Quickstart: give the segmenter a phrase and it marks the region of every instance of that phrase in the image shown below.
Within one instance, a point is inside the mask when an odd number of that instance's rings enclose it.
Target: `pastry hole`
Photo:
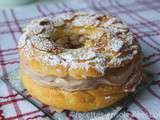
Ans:
[[[80,39],[80,36],[78,35],[71,35],[73,36],[69,35],[71,36],[67,36],[59,38],[58,38],[54,41],[58,46],[68,49],[76,49],[84,47],[84,45],[85,37],[84,40]]]

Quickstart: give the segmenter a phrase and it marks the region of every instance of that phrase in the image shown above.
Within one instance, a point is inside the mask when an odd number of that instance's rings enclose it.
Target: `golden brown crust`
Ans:
[[[46,104],[57,108],[64,109],[72,110],[76,111],[85,112],[102,108],[107,107],[118,101],[126,95],[127,94],[123,92],[123,88],[122,86],[116,87],[106,85],[102,85],[94,89],[81,91],[69,92],[56,88],[52,88],[41,86],[33,81],[32,78],[26,75],[21,71],[21,78],[23,82],[24,85],[32,96],[36,98]]]
[[[84,112],[106,107],[108,107],[122,98],[129,92],[134,91],[137,86],[142,80],[142,53],[138,44],[133,35],[129,30],[127,26],[115,18],[110,16],[85,13],[71,13],[53,18],[43,18],[39,20],[32,21],[26,28],[19,42],[19,49],[21,60],[21,78],[25,87],[26,87],[31,95],[46,104],[58,108]],[[70,84],[74,82],[72,92],[65,86]],[[32,74],[29,70],[22,68],[23,65],[33,70]],[[38,81],[46,82],[47,84],[43,85]],[[84,83],[88,84],[87,89]],[[59,83],[59,85],[55,86],[55,83]],[[84,85],[82,89],[80,85]],[[78,89],[74,89],[76,85]],[[96,86],[93,85],[97,82]]]

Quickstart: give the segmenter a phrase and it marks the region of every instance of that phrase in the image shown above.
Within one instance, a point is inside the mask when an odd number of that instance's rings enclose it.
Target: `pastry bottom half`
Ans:
[[[43,103],[52,107],[53,107],[64,110],[70,110],[74,111],[85,112],[94,110],[102,108],[108,107],[115,103],[121,99],[125,96],[126,96],[126,93],[123,92],[123,86],[114,86],[104,85],[100,85],[93,89],[86,90],[82,90],[74,91],[72,92],[63,90],[59,88],[55,88],[41,85],[34,81],[31,77],[27,75],[22,71],[20,71],[20,76],[24,86],[33,97],[37,99]]]

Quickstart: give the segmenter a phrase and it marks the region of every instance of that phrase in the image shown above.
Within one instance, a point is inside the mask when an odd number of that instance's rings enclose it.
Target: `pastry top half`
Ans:
[[[74,13],[67,13],[59,15],[55,17],[47,17],[32,21],[31,23],[27,25],[21,38],[19,42],[19,50],[21,57],[21,61],[22,67],[24,71],[32,76],[36,82],[51,87],[58,87],[68,91],[91,89],[98,85],[103,84],[118,86],[125,85],[125,91],[133,91],[135,87],[139,82],[137,82],[137,77],[139,81],[142,79],[142,64],[141,66],[142,58],[142,53],[139,45],[136,39],[127,26],[118,19],[114,17],[100,14],[89,13],[83,12],[76,12]]]

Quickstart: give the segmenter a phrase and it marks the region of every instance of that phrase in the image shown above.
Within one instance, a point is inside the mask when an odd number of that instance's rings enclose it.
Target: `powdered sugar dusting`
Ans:
[[[104,72],[106,68],[104,65],[100,64],[96,64],[95,67],[97,71],[103,74],[104,74]]]
[[[117,23],[112,25],[117,28],[124,29],[128,30],[128,27],[125,25],[121,23]]]
[[[108,49],[113,50],[111,51],[117,52],[122,48],[124,44],[123,40],[122,40],[119,38],[114,37],[113,39],[112,37],[112,39],[109,43],[108,47],[105,47]]]
[[[26,57],[29,58],[33,55],[33,51],[31,42],[26,42],[25,46],[21,49],[20,53],[25,53]]]
[[[117,19],[116,18],[112,18],[110,19],[107,21],[106,21],[103,23],[102,24],[103,27],[108,27],[108,26],[113,24],[113,23],[117,22]]]
[[[24,34],[21,35],[23,36],[21,36],[18,44],[18,48],[19,48],[23,47],[26,43],[27,36],[24,32]]]
[[[46,63],[52,66],[55,66],[61,63],[61,60],[58,56],[54,55],[50,54],[52,53],[48,53],[46,54],[41,54],[41,56],[39,56],[39,59],[41,59],[45,62],[43,63]]]
[[[100,39],[104,33],[105,32],[100,31],[102,32],[97,31],[99,32],[93,32],[95,33],[88,35],[90,36],[87,36],[89,39],[96,40]]]
[[[82,68],[87,70],[92,66],[90,65],[89,64],[85,62],[83,63],[74,62],[72,63],[71,64],[70,68],[73,69]]]
[[[134,56],[131,54],[128,55],[124,57],[115,57],[112,59],[111,59],[110,63],[114,65],[119,65],[124,61],[128,60],[132,60]]]
[[[34,46],[41,50],[43,50],[47,51],[52,49],[53,47],[53,46],[52,42],[44,38],[43,39],[37,36],[34,36],[30,39],[32,44],[34,44]]]
[[[93,15],[93,17],[89,16],[78,16],[72,23],[73,26],[91,26],[92,25],[97,26],[100,22],[97,20],[96,19]]]
[[[29,36],[38,35],[40,37],[49,37],[52,32],[53,34],[54,30],[54,26],[53,23],[54,25],[53,21],[49,20],[52,18],[48,17],[50,18],[42,18],[38,20],[33,20],[29,25],[28,24],[24,30],[27,35]]]
[[[84,12],[78,12],[76,13],[71,13],[63,14],[53,17],[44,18],[37,20],[32,21],[25,29],[23,34],[19,42],[19,47],[22,47],[20,52],[23,52],[29,57],[33,55],[33,49],[39,51],[44,51],[38,54],[37,58],[41,61],[50,65],[53,66],[59,65],[68,66],[71,68],[79,68],[81,67],[87,69],[93,67],[98,71],[102,73],[108,68],[107,64],[112,64],[115,66],[121,65],[125,60],[131,61],[138,52],[138,45],[133,42],[134,38],[132,34],[128,31],[128,27],[114,17],[110,17],[106,16],[107,20],[105,21],[98,18],[106,15],[96,14],[91,13],[91,14]],[[97,51],[97,46],[92,46],[92,48],[88,48],[82,47],[74,49],[62,48],[65,50],[62,52],[58,52],[58,55],[53,49],[60,50],[55,46],[58,45],[54,42],[55,38],[54,34],[56,30],[60,27],[66,29],[74,27],[75,26],[84,27],[84,29],[79,29],[80,33],[82,37],[87,38],[80,42],[84,42],[88,40],[93,40],[94,43],[101,45],[98,40],[105,34],[111,34],[109,40],[108,38],[104,39],[108,42],[104,42],[103,46],[106,46],[105,50],[106,49],[119,53],[123,54],[122,48],[124,45],[124,49],[132,51],[132,54],[126,55],[122,57],[117,57],[116,55],[104,53],[103,51]],[[87,32],[91,34],[84,34],[86,30],[85,30],[85,26],[95,26],[97,31]],[[76,43],[75,45],[79,45],[74,40],[80,39],[81,37],[72,35],[77,39],[71,39],[70,43]],[[119,38],[118,34],[122,34],[126,37]],[[69,29],[71,31],[73,30]]]
[[[116,27],[110,26],[106,27],[105,29],[110,31],[110,32],[115,34],[119,33],[126,32],[126,29],[121,29]]]
[[[96,57],[96,53],[90,49],[85,49],[87,50],[83,49],[78,49],[73,51],[71,50],[69,51],[61,54],[60,56],[67,61],[82,60],[86,60],[91,59],[95,57]]]
[[[64,13],[57,16],[64,20],[69,20],[73,18],[74,16],[72,13],[68,12],[69,13]]]
[[[44,27],[37,25],[39,24],[30,24],[23,30],[25,31],[29,34],[33,34],[34,35],[42,32],[43,28]]]
[[[55,27],[62,26],[65,24],[64,21],[65,20],[61,17],[54,17],[52,20],[54,24]]]
[[[128,44],[128,45],[132,45],[133,43],[134,37],[132,33],[130,31],[129,33],[128,31],[126,40]]]

